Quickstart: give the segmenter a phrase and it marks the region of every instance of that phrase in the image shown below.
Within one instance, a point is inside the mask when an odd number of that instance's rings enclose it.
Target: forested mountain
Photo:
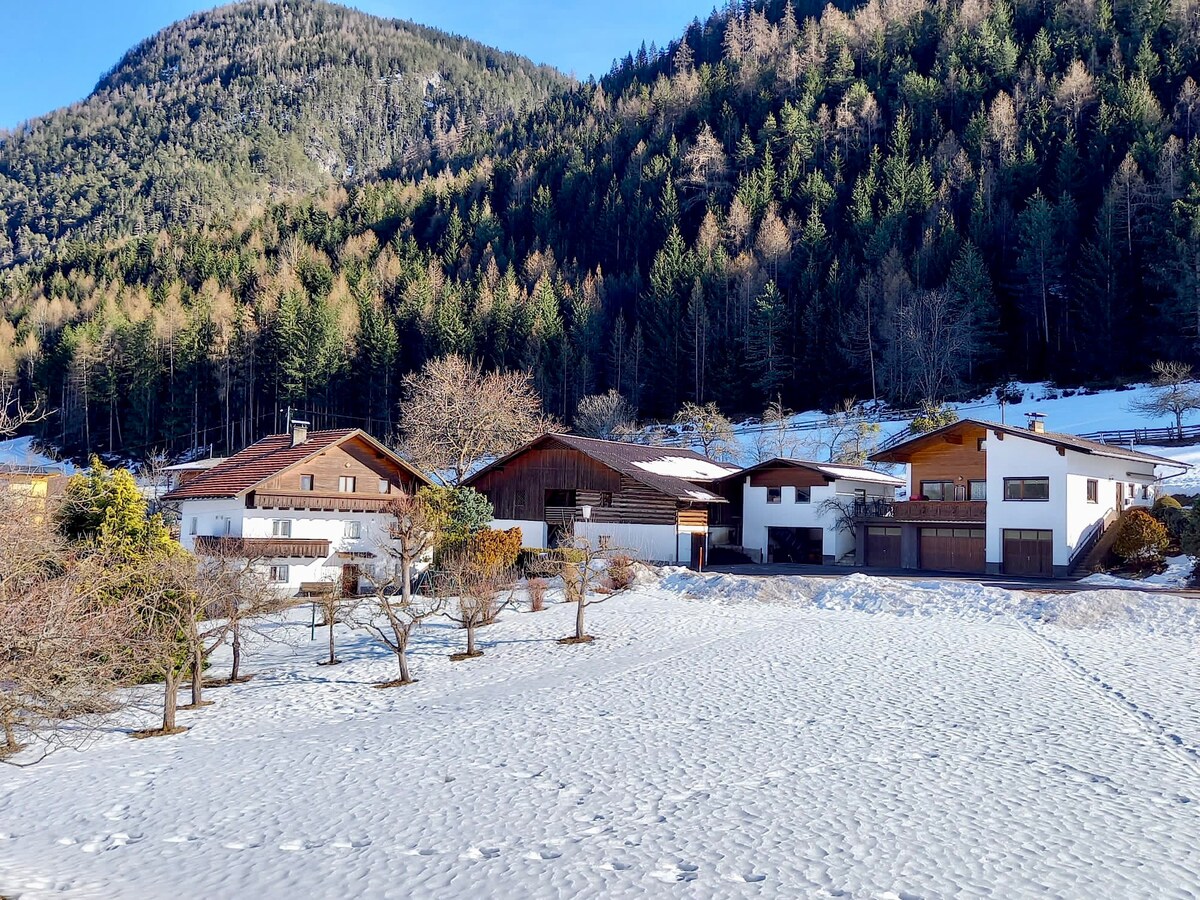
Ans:
[[[771,0],[718,12],[664,51],[639,50],[600,82],[576,86],[490,131],[475,129],[426,177],[373,179],[218,223],[166,229],[109,247],[77,243],[5,276],[0,369],[24,391],[41,390],[63,412],[54,422],[67,446],[237,445],[270,426],[288,403],[328,422],[362,423],[386,434],[396,414],[399,376],[432,356],[459,350],[492,366],[530,368],[550,411],[569,420],[580,396],[616,386],[648,416],[670,414],[684,399],[717,400],[728,412],[755,413],[776,396],[795,409],[872,396],[897,402],[944,398],[1012,375],[1078,381],[1145,375],[1154,357],[1200,360],[1200,17],[1183,0],[1075,0],[1054,4],[997,0],[874,0],[845,9]]]
[[[252,202],[312,191],[382,171],[402,175],[455,150],[473,130],[490,131],[516,110],[531,107],[569,83],[563,75],[517,56],[411,23],[385,20],[318,0],[249,0],[190,17],[162,31],[128,53],[85,100],[0,135],[0,265],[31,258],[63,238],[105,238],[156,231],[165,225],[207,222],[214,213],[241,210]]]

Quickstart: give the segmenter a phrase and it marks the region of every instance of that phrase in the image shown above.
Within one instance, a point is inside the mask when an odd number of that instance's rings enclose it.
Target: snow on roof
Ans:
[[[662,458],[650,460],[636,461],[632,463],[636,467],[652,474],[691,480],[714,480],[722,478],[738,470],[736,466],[722,464],[707,459],[664,454]]]
[[[164,471],[172,472],[181,471],[200,471],[210,469],[224,462],[227,457],[212,457],[173,465],[165,467]]]
[[[906,483],[904,480],[881,472],[861,467],[820,464],[813,467],[835,479],[853,480],[894,485],[902,485]]]

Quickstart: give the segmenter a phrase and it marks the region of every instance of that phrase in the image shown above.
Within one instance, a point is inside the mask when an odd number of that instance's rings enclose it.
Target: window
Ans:
[[[1086,483],[1086,498],[1088,503],[1098,503],[1098,480],[1094,479],[1088,479]]]
[[[378,492],[381,494],[389,494],[391,485],[387,479],[379,479],[378,484]]]
[[[1141,495],[1143,500],[1148,500],[1150,497],[1149,485],[1143,485]]]
[[[291,520],[282,519],[272,520],[272,537],[291,538]]]
[[[517,489],[514,493],[514,513],[518,518],[526,512],[527,502],[527,493],[525,489]]]
[[[1128,495],[1131,500],[1136,497],[1136,488],[1133,483],[1129,483],[1128,487],[1129,491]]]
[[[612,539],[610,535],[598,535],[598,549],[603,550],[607,550],[611,549]]]
[[[310,492],[314,490],[314,476],[311,474],[302,474],[300,477],[300,484],[299,489],[304,492]]]
[[[609,491],[601,491],[599,497],[599,507],[604,508],[611,508],[613,503],[613,494]]]
[[[269,580],[274,583],[286,583],[289,579],[289,566],[285,565],[273,565],[269,567]]]
[[[969,482],[969,499],[973,501],[983,501],[987,499],[986,480],[973,480]]]
[[[357,539],[361,538],[361,522],[357,521],[346,521],[344,524],[343,534],[344,538]]]
[[[1033,478],[1004,478],[1004,500],[1009,501],[1049,501],[1049,477],[1035,477]]]
[[[356,476],[339,476],[339,492],[350,493],[354,493],[356,490]]]
[[[780,504],[781,502],[782,491],[781,487],[767,487],[766,503],[771,504]]]
[[[977,447],[977,451],[981,452],[985,452],[985,440],[987,439],[981,437],[977,439],[976,443]]]
[[[795,502],[806,504],[811,502],[811,488],[807,487],[797,487],[795,491]]]
[[[227,516],[215,516],[214,536],[227,536],[231,534],[231,519]]]
[[[193,536],[197,534],[198,530],[198,517],[191,517],[190,521],[189,534]]]
[[[920,492],[922,497],[927,500],[938,501],[946,501],[954,499],[954,482],[950,481],[920,481]]]

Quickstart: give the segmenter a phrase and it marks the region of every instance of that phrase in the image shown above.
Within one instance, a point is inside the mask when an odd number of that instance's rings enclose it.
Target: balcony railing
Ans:
[[[196,553],[203,554],[229,556],[241,558],[295,558],[314,559],[327,557],[330,551],[331,541],[323,539],[272,538],[247,538],[228,536],[196,536],[194,542]]]
[[[256,493],[248,497],[248,507],[263,509],[298,509],[351,512],[382,512],[396,497],[391,495],[363,496],[348,494],[321,494],[304,492],[284,494]]]
[[[888,518],[900,522],[956,523],[960,522],[983,523],[986,519],[986,501],[932,501],[928,500],[892,501],[884,499],[869,498],[855,501],[855,517],[860,519],[877,518]]]

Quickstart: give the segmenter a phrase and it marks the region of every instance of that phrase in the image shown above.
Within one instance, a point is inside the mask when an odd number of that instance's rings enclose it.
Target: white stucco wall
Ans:
[[[522,547],[530,549],[544,549],[547,545],[547,523],[533,520],[515,520],[493,519],[490,524],[491,528],[497,530],[508,530],[515,527],[520,528],[522,536]]]
[[[615,550],[621,550],[638,559],[650,562],[679,562],[686,565],[690,560],[691,534],[678,534],[675,525],[662,525],[603,523],[575,521],[575,535],[587,538],[593,546],[600,546],[600,537],[607,537],[609,546]],[[686,551],[679,556],[679,549],[686,541]]]
[[[781,503],[771,504],[766,501],[768,488],[745,485],[743,495],[742,547],[759,551],[764,562],[767,558],[768,527],[822,528],[822,554],[839,562],[854,550],[855,537],[852,529],[838,530],[839,516],[835,510],[824,508],[826,501],[834,500],[843,505],[854,503],[855,489],[865,489],[868,498],[894,498],[894,488],[874,482],[862,482],[840,479],[830,484],[811,487],[809,503],[797,503],[795,487],[781,487]]]
[[[1008,529],[1053,530],[1053,565],[1066,567],[1079,540],[1090,527],[1115,508],[1117,482],[1125,482],[1126,508],[1133,505],[1149,506],[1152,502],[1154,491],[1146,501],[1141,499],[1141,487],[1153,481],[1153,468],[1146,463],[1095,456],[1068,450],[1061,456],[1055,446],[1009,434],[1002,441],[990,430],[986,439],[987,479],[986,561],[1000,565],[1003,552],[1003,530]],[[1017,477],[1049,477],[1049,501],[1005,501],[1003,487],[1004,479]],[[1086,493],[1089,478],[1097,481],[1098,503],[1088,503]],[[1129,500],[1129,486],[1135,485],[1135,498]]]
[[[318,559],[279,558],[263,560],[261,568],[265,570],[274,565],[288,565],[288,579],[276,584],[280,594],[295,595],[303,583],[341,578],[342,565],[353,562],[365,567],[384,563],[378,548],[385,542],[388,516],[378,513],[365,513],[248,509],[240,499],[183,501],[180,505],[180,543],[189,551],[194,550],[195,536],[226,536],[249,538],[274,538],[272,522],[277,519],[291,521],[291,539],[322,539],[331,542],[328,556]],[[377,557],[354,560],[338,558],[338,552],[371,552]],[[360,537],[356,539],[344,536],[347,521],[360,522]],[[228,531],[223,525],[225,518],[229,521]]]

